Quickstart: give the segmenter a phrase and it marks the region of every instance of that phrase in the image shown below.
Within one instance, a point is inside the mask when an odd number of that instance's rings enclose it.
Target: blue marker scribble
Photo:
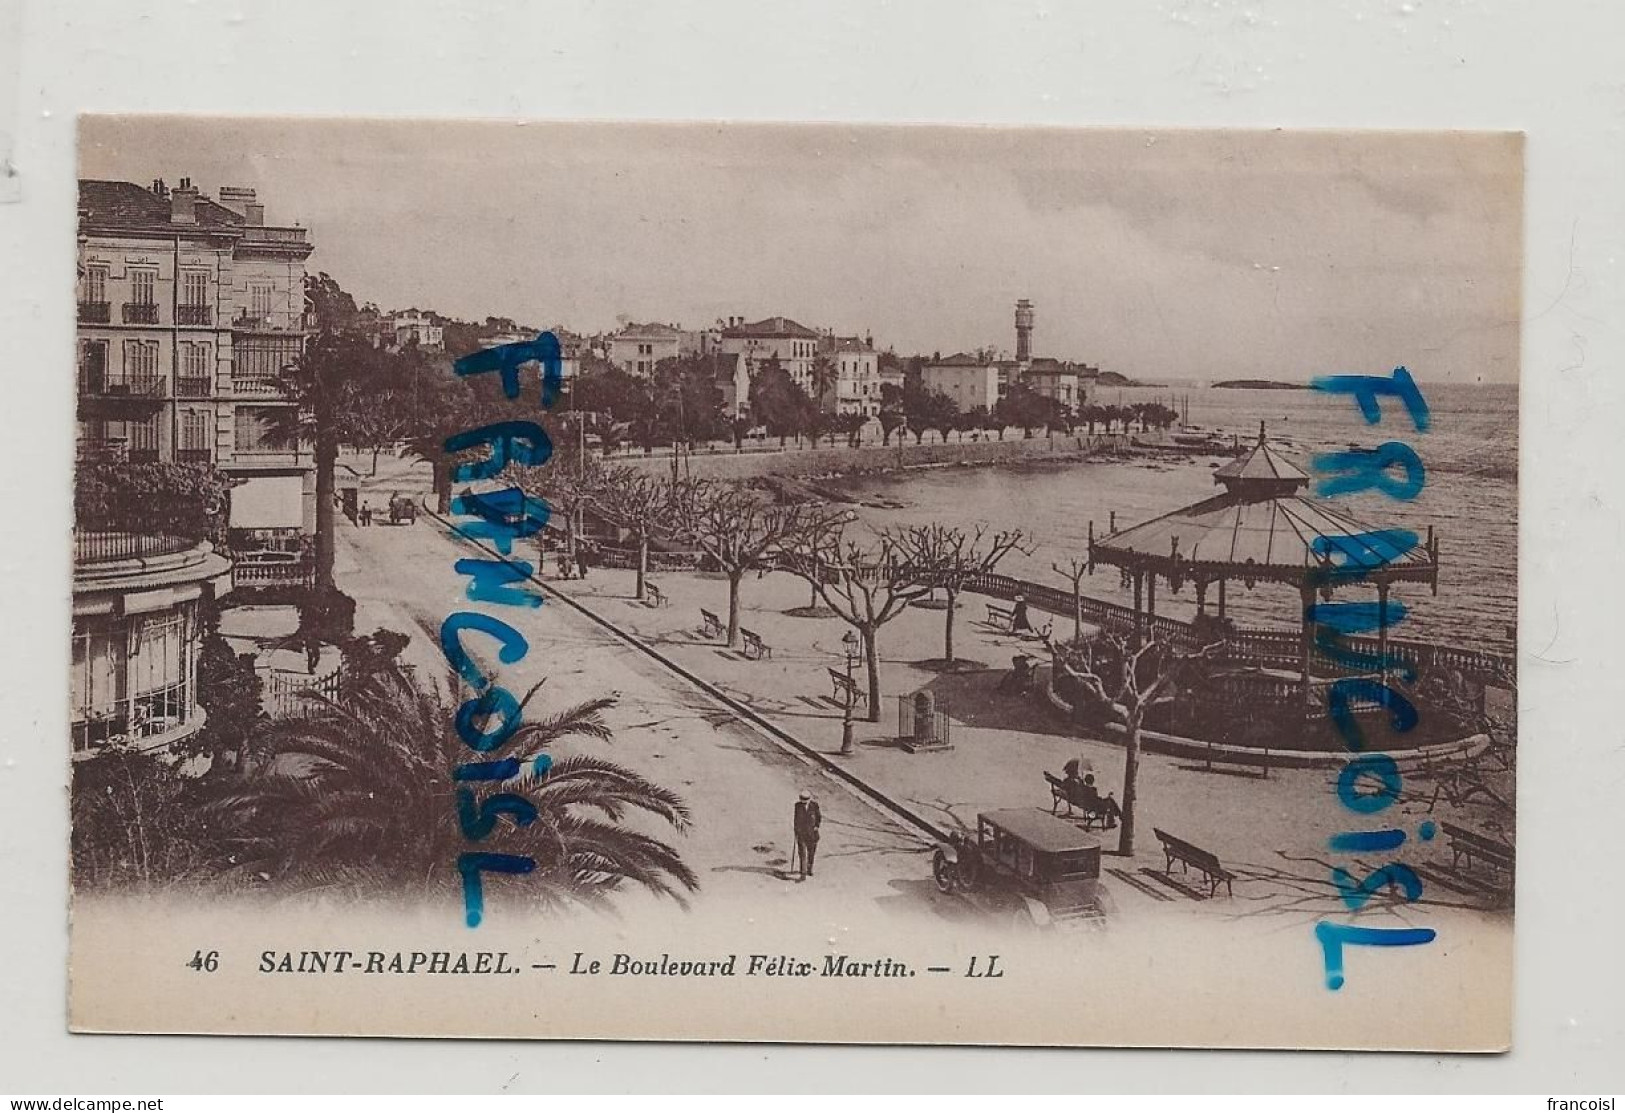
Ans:
[[[1412,946],[1430,943],[1438,936],[1432,928],[1383,928],[1363,927],[1323,921],[1316,924],[1315,934],[1322,947],[1327,986],[1334,991],[1342,988],[1345,983],[1344,973],[1343,950],[1345,945],[1384,946]]]
[[[1407,369],[1402,366],[1395,369],[1390,377],[1350,375],[1316,377],[1311,383],[1312,389],[1328,392],[1352,394],[1367,424],[1377,424],[1383,419],[1379,399],[1384,396],[1402,399],[1417,431],[1426,432],[1430,425],[1430,413],[1428,405]]]
[[[494,371],[499,373],[505,396],[511,400],[518,398],[521,390],[519,375],[521,365],[531,362],[539,363],[542,369],[541,404],[544,409],[553,408],[562,386],[562,350],[557,338],[551,331],[543,331],[533,340],[499,345],[459,358],[454,365],[456,374],[463,377]]]

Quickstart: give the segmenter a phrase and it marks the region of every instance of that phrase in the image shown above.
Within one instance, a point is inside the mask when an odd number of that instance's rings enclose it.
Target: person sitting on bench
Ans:
[[[1084,775],[1077,798],[1086,812],[1093,812],[1104,816],[1106,829],[1115,828],[1122,813],[1117,801],[1110,795],[1102,797],[1096,787],[1094,773]],[[1069,771],[1068,778],[1074,774]]]
[[[1011,615],[1011,633],[1034,633],[1028,613],[1028,607],[1023,595],[1018,594],[1014,597]]]

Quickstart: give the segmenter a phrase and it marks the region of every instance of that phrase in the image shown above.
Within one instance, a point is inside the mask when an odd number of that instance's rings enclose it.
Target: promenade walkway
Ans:
[[[995,689],[1017,652],[1044,656],[1043,644],[1005,634],[984,622],[983,598],[963,597],[956,623],[957,670],[942,669],[944,610],[913,607],[880,631],[882,705],[880,722],[857,721],[853,756],[839,756],[843,718],[827,670],[845,671],[844,623],[836,617],[802,617],[810,601],[808,585],[785,572],[744,581],[742,622],[772,647],[772,657],[758,661],[702,632],[701,607],[726,619],[727,583],[720,575],[669,572],[652,576],[669,602],[660,608],[634,600],[632,571],[594,568],[587,580],[547,581],[550,587],[714,686],[941,830],[974,826],[977,812],[993,808],[1051,806],[1044,770],[1059,773],[1066,760],[1077,758],[1096,773],[1100,789],[1122,795],[1122,745],[1079,736],[1037,696],[1002,696]],[[1142,756],[1135,854],[1116,856],[1117,832],[1102,832],[1108,884],[1120,906],[1147,908],[1176,902],[1223,916],[1281,913],[1313,917],[1342,906],[1331,882],[1327,838],[1349,826],[1349,814],[1335,799],[1332,773],[1321,770],[1275,770],[1268,779],[1208,770],[1187,760],[1147,753]],[[1233,900],[1199,901],[1159,876],[1165,864],[1152,827],[1160,827],[1211,850],[1239,875]],[[909,754],[898,744],[896,696],[929,687],[952,720],[953,749]],[[1416,795],[1388,814],[1396,825],[1417,825],[1426,814],[1426,788],[1417,784]],[[1427,899],[1444,904],[1483,906],[1486,894],[1434,885]],[[1484,827],[1487,816],[1459,814],[1456,822]],[[1450,855],[1442,847],[1428,855],[1448,865]],[[853,678],[865,686],[861,661]],[[1433,817],[1452,818],[1441,805]]]

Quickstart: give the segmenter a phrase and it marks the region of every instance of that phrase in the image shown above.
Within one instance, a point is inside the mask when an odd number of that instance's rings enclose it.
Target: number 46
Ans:
[[[211,951],[205,954],[199,949],[185,966],[195,971],[214,972],[218,969],[219,961],[219,951]]]

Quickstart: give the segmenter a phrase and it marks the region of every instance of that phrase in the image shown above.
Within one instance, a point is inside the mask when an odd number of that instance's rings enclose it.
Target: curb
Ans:
[[[722,705],[740,720],[765,736],[771,741],[839,782],[844,789],[888,818],[936,842],[946,842],[948,835],[943,831],[754,711],[731,697],[712,684],[673,661],[636,637],[622,630],[533,572],[525,576],[528,580],[548,589],[551,598],[562,602],[609,633],[617,640],[641,652]],[[424,512],[465,544],[493,558],[514,566],[517,561],[465,534],[454,522],[425,505]]]

